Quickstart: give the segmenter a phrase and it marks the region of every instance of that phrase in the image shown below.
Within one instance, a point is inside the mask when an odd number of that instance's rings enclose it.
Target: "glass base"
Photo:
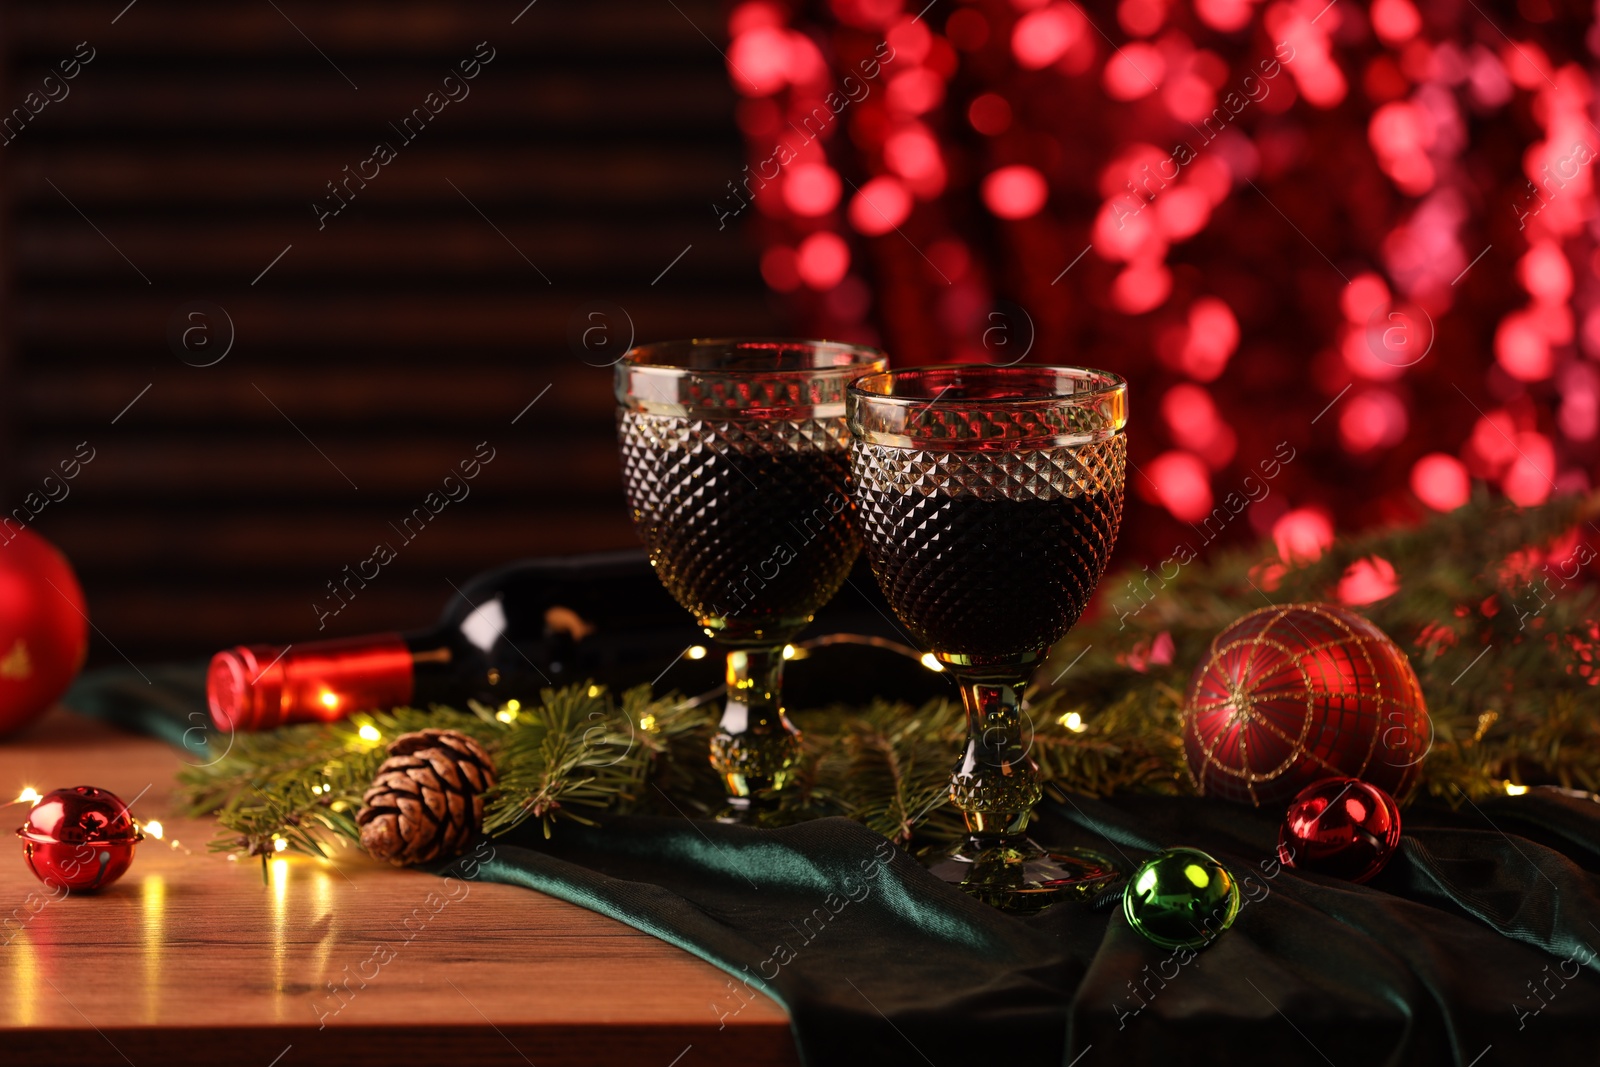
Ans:
[[[1047,850],[1025,837],[1017,841],[986,848],[975,848],[971,842],[953,855],[932,865],[929,871],[985,903],[1010,913],[1033,913],[1065,899],[1090,900],[1122,876],[1114,864],[1102,854],[1082,848]]]
[[[716,814],[715,819],[718,823],[770,829],[791,825],[804,820],[803,815],[781,807],[778,800],[773,797],[729,797],[725,806]]]

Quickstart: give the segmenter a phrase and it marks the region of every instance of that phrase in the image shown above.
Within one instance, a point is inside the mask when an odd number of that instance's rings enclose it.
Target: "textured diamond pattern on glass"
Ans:
[[[844,418],[717,420],[625,410],[619,413],[619,434],[627,493],[634,522],[667,589],[707,628],[726,641],[782,641],[794,635],[840,588],[860,548],[848,494],[848,433]]]
[[[860,378],[854,386],[873,399],[855,407],[855,438],[869,443],[906,448],[1008,450],[1082,445],[1105,439],[1125,427],[1128,412],[1126,390],[1120,378],[1105,372],[1079,368],[1026,366],[995,368],[968,364],[910,369]]]
[[[1013,452],[939,452],[856,443],[853,450],[856,504],[870,559],[887,598],[918,639],[935,650],[989,659],[1034,652],[1060,639],[1078,619],[1104,571],[1121,523],[1127,440],[1120,434],[1094,444]]]
[[[700,340],[651,344],[634,349],[619,367],[614,388],[621,407],[654,414],[722,418],[735,414],[800,420],[842,417],[847,387],[857,375],[886,367],[882,352],[833,342],[748,339]]]

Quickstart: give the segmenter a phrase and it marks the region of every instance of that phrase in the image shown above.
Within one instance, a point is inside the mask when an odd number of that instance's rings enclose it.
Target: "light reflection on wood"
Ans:
[[[473,883],[468,896],[441,908],[423,903],[445,883],[434,876],[373,863],[355,849],[337,850],[333,862],[291,855],[270,859],[265,886],[259,859],[230,860],[204,847],[217,831],[211,820],[185,817],[172,791],[183,757],[165,746],[56,711],[39,726],[0,745],[0,796],[15,797],[24,786],[95,784],[129,799],[150,785],[135,812],[164,823],[166,840],[146,840],[124,879],[100,892],[57,899],[0,842],[0,915],[27,916],[30,893],[37,909],[19,931],[0,932],[0,1061],[24,1063],[123,1062],[106,1044],[108,1039],[134,1063],[184,1067],[236,1062],[245,1033],[265,1063],[291,1042],[297,1062],[354,1062],[365,1057],[448,1062],[522,1064],[506,1037],[541,1067],[671,1062],[689,1043],[729,1062],[794,1064],[786,1015],[762,996],[719,1028],[713,1005],[727,1001],[727,977],[699,959],[613,921],[523,888]],[[398,951],[320,1033],[315,1005],[328,995],[326,983],[375,970],[365,964],[380,941]],[[430,916],[419,933],[401,925],[419,907]]]

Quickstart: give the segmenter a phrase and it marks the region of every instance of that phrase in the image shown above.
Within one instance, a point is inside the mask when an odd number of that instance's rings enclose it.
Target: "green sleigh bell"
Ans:
[[[1131,876],[1123,898],[1123,911],[1130,925],[1147,939],[1160,946],[1172,949],[1200,949],[1233,924],[1240,907],[1240,892],[1237,882],[1220,862],[1201,850],[1181,847],[1164,850],[1146,860]]]

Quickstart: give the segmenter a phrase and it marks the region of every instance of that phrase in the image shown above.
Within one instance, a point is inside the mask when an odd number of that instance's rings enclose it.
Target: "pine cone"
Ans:
[[[496,783],[492,761],[481,745],[467,735],[451,730],[429,729],[400,736],[388,748],[389,754],[363,798],[363,805],[357,817],[362,845],[370,855],[403,867],[463,853],[482,830],[484,792]]]

